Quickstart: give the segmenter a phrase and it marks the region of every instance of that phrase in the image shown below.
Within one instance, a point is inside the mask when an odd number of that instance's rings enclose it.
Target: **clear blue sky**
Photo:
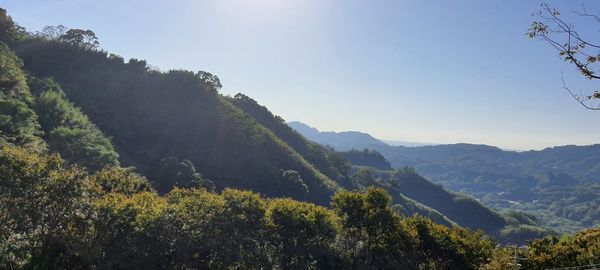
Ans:
[[[537,149],[555,145],[600,143],[600,112],[588,111],[577,105],[561,87],[561,70],[571,87],[596,86],[581,79],[571,66],[564,64],[553,49],[543,42],[527,39],[525,33],[532,20],[531,14],[539,8],[540,1],[348,1],[313,0],[309,1],[248,0],[182,1],[104,1],[60,0],[50,1],[0,0],[0,4],[20,24],[30,30],[39,30],[45,25],[63,24],[68,27],[93,29],[99,38],[102,48],[127,58],[139,58],[162,70],[177,68],[208,71],[221,77],[225,94],[245,93],[288,121],[299,120],[323,130],[357,130],[367,132],[381,139],[437,143],[469,142],[490,144],[512,149]],[[549,2],[563,11],[580,8],[578,1]],[[600,4],[586,3],[588,11],[600,14]]]

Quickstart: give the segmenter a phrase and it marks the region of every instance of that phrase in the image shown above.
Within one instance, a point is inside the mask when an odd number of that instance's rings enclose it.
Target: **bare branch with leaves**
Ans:
[[[565,61],[573,64],[584,77],[590,80],[595,80],[600,79],[600,75],[596,75],[600,64],[600,46],[582,37],[572,24],[562,17],[560,12],[546,4],[542,4],[540,10],[532,15],[538,19],[533,22],[528,30],[527,34],[529,38],[535,38],[543,40],[559,51],[559,55],[563,57]],[[563,88],[577,101],[586,108],[592,110],[600,110],[600,90],[587,91],[588,94],[576,94],[567,87],[563,77]],[[596,22],[600,22],[600,18],[596,15],[588,13],[584,6],[582,6],[582,11],[571,11],[572,13],[582,17],[589,18]]]

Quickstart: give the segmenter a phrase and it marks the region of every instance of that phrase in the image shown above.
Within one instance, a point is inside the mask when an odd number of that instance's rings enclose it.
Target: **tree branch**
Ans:
[[[565,81],[564,80],[564,74],[561,79],[562,79],[563,87],[573,98],[585,108],[591,110],[596,110],[600,111],[600,105],[597,107],[592,107],[587,104],[583,101],[587,100],[581,95],[577,95],[572,92],[566,85]]]

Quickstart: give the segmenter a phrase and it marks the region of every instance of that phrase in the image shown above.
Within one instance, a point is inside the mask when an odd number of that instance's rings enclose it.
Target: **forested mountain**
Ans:
[[[170,185],[161,185],[166,181],[174,181],[175,176],[184,172],[171,169],[173,163],[188,161],[190,167],[199,172],[214,182],[218,189],[226,187],[247,188],[272,196],[286,196],[323,203],[329,198],[338,187],[336,183],[317,169],[300,154],[249,115],[242,111],[218,93],[220,85],[217,77],[205,72],[196,73],[180,70],[172,70],[164,73],[150,69],[145,62],[133,59],[125,63],[121,57],[98,50],[89,50],[83,46],[76,46],[56,40],[41,37],[28,39],[15,45],[15,50],[30,73],[41,78],[52,77],[60,84],[68,97],[78,106],[110,137],[121,156],[121,163],[126,166],[134,166],[143,174],[160,183],[159,192],[168,192],[173,185],[187,186],[192,179],[180,179]]]
[[[466,196],[451,192],[430,182],[409,168],[394,170],[379,152],[353,150],[343,153],[307,140],[278,117],[246,95],[224,96],[218,93],[222,86],[218,77],[209,73],[174,70],[164,72],[152,69],[142,60],[127,60],[101,50],[92,30],[51,28],[39,33],[31,33],[13,23],[4,10],[0,9],[0,217],[0,269],[156,269],[259,268],[308,269],[388,268],[393,269],[479,269],[505,257],[495,243],[517,243],[554,233],[537,226],[535,218],[518,212],[499,213]],[[551,185],[562,182],[548,176],[544,183]]]
[[[393,168],[414,167],[418,173],[451,190],[475,196],[488,206],[529,211],[537,216],[541,222],[559,231],[568,232],[600,224],[600,188],[598,182],[600,178],[600,144],[585,146],[559,146],[537,151],[527,151],[523,152],[507,151],[489,145],[457,144],[412,147],[394,146],[383,144],[374,144],[369,148],[380,152],[391,164]],[[328,144],[325,140],[314,140],[319,143]],[[337,150],[342,150],[350,146],[345,146]],[[312,135],[314,139],[321,137]],[[304,129],[297,130],[302,133]]]

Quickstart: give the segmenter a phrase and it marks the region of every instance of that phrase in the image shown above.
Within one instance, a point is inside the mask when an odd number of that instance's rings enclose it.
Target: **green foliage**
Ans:
[[[302,179],[300,174],[296,171],[292,170],[282,170],[282,176],[286,181],[281,184],[281,187],[279,187],[283,194],[289,194],[297,198],[306,196],[309,191],[307,186]]]
[[[7,44],[11,44],[20,39],[23,38],[25,32],[23,28],[16,24],[3,8],[0,8],[0,41]]]
[[[350,182],[349,186],[360,189],[364,189],[375,184],[372,184],[376,181],[374,173],[372,170],[367,168],[364,168],[359,170],[350,177],[349,182]]]
[[[414,244],[415,239],[400,221],[400,216],[390,207],[391,199],[387,193],[381,189],[370,188],[365,192],[357,193],[344,191],[336,193],[332,199],[332,205],[336,212],[340,216],[345,240],[342,246],[349,251],[349,258],[352,268],[367,269],[414,269],[418,264],[414,250],[411,248]]]
[[[2,132],[0,141],[20,145],[25,145],[35,143],[38,138],[36,136],[38,134],[38,125],[35,112],[30,109],[23,101],[0,99],[0,129]]]
[[[515,262],[514,250],[517,248],[513,246],[513,247],[498,248],[494,250],[491,260],[484,265],[480,270],[517,270],[521,268]]]
[[[336,216],[332,211],[316,205],[296,201],[289,199],[277,199],[270,202],[266,216],[268,230],[273,245],[278,248],[275,251],[275,261],[278,266],[284,269],[330,269],[340,262],[334,249],[336,236],[338,232],[338,224]]]
[[[78,109],[67,100],[59,86],[51,80],[41,80],[31,77],[26,81],[21,61],[4,44],[0,44],[0,142],[26,146],[37,151],[43,151],[47,148],[43,140],[47,143],[51,152],[59,152],[70,164],[76,161],[80,165],[86,167],[93,172],[107,165],[111,166],[118,165],[118,156],[109,139]],[[30,95],[32,91],[36,96]]]
[[[425,265],[430,269],[476,269],[487,262],[492,256],[495,246],[494,242],[480,231],[474,232],[458,227],[450,228],[435,224],[428,219],[416,216],[405,220],[406,226],[417,232],[419,243],[419,248],[423,250],[422,259],[426,261]]]
[[[510,210],[503,213],[503,214],[509,224],[519,224],[530,225],[534,226],[539,224],[537,223],[539,222],[535,216],[531,214],[526,213],[513,210]]]
[[[532,270],[564,267],[568,267],[600,264],[600,228],[593,228],[576,233],[572,236],[565,237],[561,239],[554,237],[548,237],[532,241],[527,244],[529,250],[525,255],[527,260],[524,261],[523,266],[527,269],[532,269]]]
[[[95,171],[105,166],[113,166],[118,165],[117,159],[118,155],[114,150],[108,139],[100,133],[84,129],[60,127],[53,130],[49,134],[47,140],[51,150],[61,153],[65,159],[72,163],[76,162],[87,168],[91,171]]]
[[[2,97],[5,98],[15,99],[27,103],[31,102],[31,96],[28,89],[25,78],[25,75],[21,68],[23,64],[21,60],[16,56],[6,44],[0,42],[0,85],[2,92]]]
[[[169,229],[161,220],[167,208],[166,199],[159,197],[156,193],[144,192],[129,196],[119,193],[110,193],[93,202],[94,217],[91,221],[93,228],[85,242],[89,244],[83,252],[82,261],[88,262],[87,268],[95,267],[107,269],[125,269],[140,268],[155,269],[167,267],[165,255],[166,250],[164,232]]]
[[[499,235],[503,242],[508,243],[517,244],[522,243],[525,238],[527,240],[539,238],[550,235],[555,235],[556,233],[552,230],[536,226],[524,224],[512,225],[512,224],[506,226],[499,231]]]
[[[25,75],[21,68],[22,63],[4,43],[0,43],[0,144],[7,143],[26,146],[39,151],[43,151],[45,146],[38,136],[40,135],[39,125],[37,121],[37,115],[30,107],[32,100],[25,78]]]
[[[172,217],[177,219],[168,223],[172,224],[180,224],[181,227],[174,227],[175,247],[174,253],[175,263],[186,268],[258,268],[262,265],[268,265],[264,235],[264,223],[265,203],[256,195],[249,192],[226,190],[220,195],[213,194],[200,190],[184,190],[176,189],[169,194],[167,198],[170,204],[169,211],[173,213]]]
[[[0,215],[2,219],[0,226],[0,247],[4,249],[0,254],[0,265],[4,268],[19,267],[29,265],[36,265],[40,268],[56,268],[60,263],[72,260],[71,254],[62,252],[63,250],[77,248],[77,236],[85,229],[88,215],[90,196],[89,182],[85,180],[85,174],[76,168],[64,168],[59,156],[40,156],[28,150],[5,146],[0,151]]]
[[[195,166],[188,160],[184,160],[180,161],[174,157],[161,158],[160,165],[156,166],[156,171],[151,174],[156,176],[155,185],[158,191],[163,194],[169,192],[174,187],[193,187],[204,188],[210,191],[214,191],[215,187],[213,182],[203,177],[201,173],[196,172]]]
[[[38,94],[35,98],[35,103],[34,108],[38,116],[41,127],[45,134],[44,138],[49,145],[50,151],[60,153],[62,157],[71,163],[77,162],[80,165],[87,168],[91,171],[95,171],[105,166],[114,166],[118,165],[118,155],[111,142],[81,111],[70,102],[66,98],[60,87],[53,81],[49,79],[42,80],[31,77],[29,83],[33,92]]]
[[[222,85],[218,76],[217,76],[205,71],[197,71],[196,76],[202,83],[206,88],[211,90],[216,93],[217,92],[222,88]]]
[[[151,192],[153,190],[149,182],[143,177],[135,173],[130,170],[118,167],[106,167],[92,175],[92,182],[97,185],[100,192],[103,193],[119,193],[127,195],[144,192]]]
[[[0,216],[3,220],[0,229],[0,267],[16,269],[127,269],[136,268],[159,269],[257,269],[272,268],[297,269],[345,269],[353,267],[363,269],[422,269],[434,265],[439,269],[450,269],[458,265],[467,269],[475,269],[488,259],[491,240],[481,234],[458,228],[449,229],[421,218],[404,219],[390,206],[391,198],[383,190],[371,188],[364,192],[339,192],[332,199],[333,209],[288,199],[264,199],[252,192],[226,189],[219,195],[202,189],[174,189],[163,197],[153,192],[144,178],[120,168],[105,168],[90,176],[83,170],[76,167],[65,167],[58,155],[50,156],[15,147],[4,147],[0,152]],[[432,252],[432,243],[449,243],[440,254]],[[453,264],[441,264],[441,258],[451,260]]]

